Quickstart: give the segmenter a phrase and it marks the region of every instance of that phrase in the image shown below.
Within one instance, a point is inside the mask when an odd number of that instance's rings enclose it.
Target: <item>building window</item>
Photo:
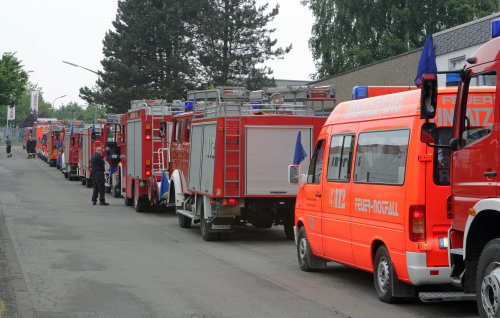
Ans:
[[[449,60],[449,70],[461,70],[464,66],[466,64],[466,60],[465,56],[461,56],[459,57],[453,58]]]

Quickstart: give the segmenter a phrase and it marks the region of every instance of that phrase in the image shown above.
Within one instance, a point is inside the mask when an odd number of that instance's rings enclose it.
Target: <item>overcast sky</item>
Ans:
[[[94,85],[98,76],[86,70],[61,63],[65,60],[93,70],[101,70],[102,50],[102,41],[106,32],[112,28],[112,21],[116,18],[117,0],[52,0],[48,1],[32,0],[0,0],[0,54],[7,52],[16,52],[15,56],[22,61],[25,70],[30,71],[30,81],[39,85],[43,93],[43,99],[50,103],[62,95],[67,95],[55,102],[56,108],[73,101],[85,104],[78,96],[80,87]],[[271,9],[278,1],[280,5],[280,13],[273,22],[271,26],[276,28],[275,36],[279,46],[294,45],[292,50],[283,60],[271,61],[267,64],[273,69],[275,78],[284,79],[307,80],[314,71],[314,65],[308,45],[313,18],[309,10],[301,5],[299,0],[257,0],[258,5],[268,2]]]

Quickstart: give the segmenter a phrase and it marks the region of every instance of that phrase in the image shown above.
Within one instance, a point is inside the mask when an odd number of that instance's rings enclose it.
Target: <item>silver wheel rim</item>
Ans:
[[[494,262],[489,265],[485,273],[481,286],[481,299],[484,310],[488,317],[498,317],[499,311],[500,287],[500,263]]]
[[[385,293],[388,291],[390,278],[389,265],[388,261],[386,257],[381,257],[377,269],[377,279],[378,285],[381,291]]]
[[[301,261],[305,261],[307,246],[307,241],[305,237],[302,237],[300,241],[299,242],[299,256],[301,260]]]

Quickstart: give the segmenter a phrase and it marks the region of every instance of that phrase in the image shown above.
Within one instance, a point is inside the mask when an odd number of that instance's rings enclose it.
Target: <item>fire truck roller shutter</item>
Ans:
[[[189,165],[188,179],[188,188],[196,191],[200,191],[201,185],[201,165],[202,157],[203,133],[204,125],[192,125],[191,142],[189,159],[190,161]]]
[[[216,130],[217,126],[214,122],[209,124],[193,125],[191,138],[189,175],[188,188],[208,194],[213,194],[214,173],[215,161],[216,135]]]
[[[301,131],[301,141],[303,148],[307,151],[307,156],[301,164],[301,174],[306,173],[308,168],[312,149],[311,150],[313,131],[312,133],[313,126],[246,126],[245,177],[245,194],[250,195],[297,195],[299,186],[288,183],[287,167],[293,160],[296,141],[298,132]]]
[[[131,121],[127,123],[127,175],[135,178],[142,179],[142,123],[139,119],[138,121]]]

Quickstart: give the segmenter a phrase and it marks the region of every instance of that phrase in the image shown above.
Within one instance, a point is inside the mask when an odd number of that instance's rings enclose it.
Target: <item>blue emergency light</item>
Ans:
[[[258,102],[251,102],[252,108],[253,109],[259,109],[260,107],[260,103]]]
[[[366,86],[355,86],[352,91],[352,100],[354,100],[366,98],[368,97],[368,87]]]
[[[446,76],[446,86],[458,86],[460,81],[459,73],[447,73]]]
[[[194,110],[193,109],[194,105],[193,101],[186,101],[185,104],[185,110],[186,112]]]
[[[491,29],[492,34],[492,38],[495,38],[499,36],[500,34],[500,19],[495,19],[497,20],[493,20],[491,25],[492,27],[492,31]]]

